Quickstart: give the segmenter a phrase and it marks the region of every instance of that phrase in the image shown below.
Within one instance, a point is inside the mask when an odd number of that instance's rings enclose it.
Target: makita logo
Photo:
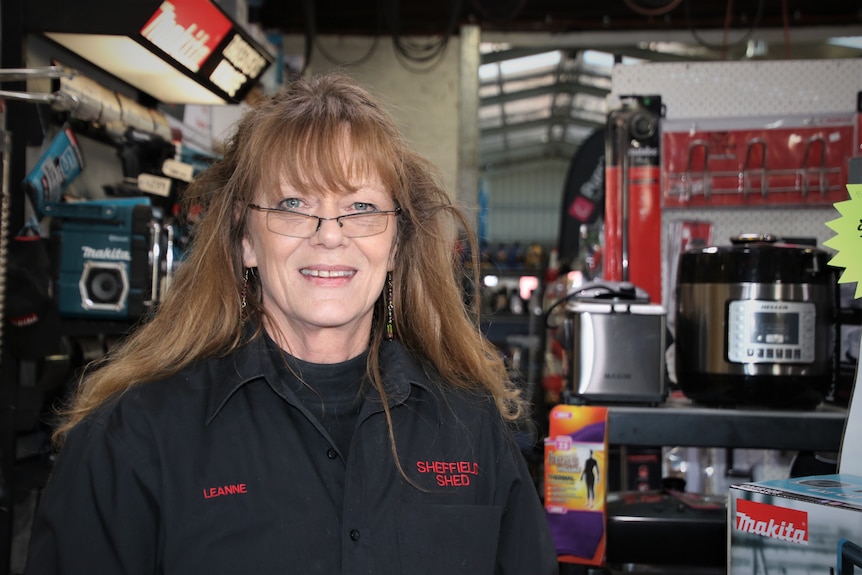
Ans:
[[[627,155],[631,157],[658,157],[658,148],[650,146],[647,146],[642,148],[638,148],[632,147],[627,150]]]
[[[125,261],[131,261],[131,255],[129,251],[121,248],[95,248],[88,246],[81,246],[83,258],[91,260],[110,260],[114,261],[118,260]]]
[[[803,545],[808,545],[808,516],[807,512],[746,500],[738,499],[736,505],[735,530],[742,532]]]
[[[147,26],[141,30],[141,34],[150,41],[193,72],[197,72],[201,64],[209,55],[212,50],[206,45],[210,39],[210,34],[193,23],[186,27],[177,23],[174,4],[167,1],[160,6],[160,14]]]

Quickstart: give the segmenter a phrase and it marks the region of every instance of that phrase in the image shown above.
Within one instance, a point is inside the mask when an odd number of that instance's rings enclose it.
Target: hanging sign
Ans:
[[[233,101],[241,101],[272,61],[272,57],[262,49],[224,14],[218,7],[208,0],[165,0],[140,30],[142,37],[196,77]]]

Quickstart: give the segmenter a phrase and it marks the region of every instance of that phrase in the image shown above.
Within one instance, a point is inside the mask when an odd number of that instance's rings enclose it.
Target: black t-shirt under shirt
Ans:
[[[269,349],[273,350],[275,362],[287,385],[320,422],[332,438],[346,462],[357,419],[363,400],[363,383],[366,379],[367,352],[341,363],[331,364],[318,364],[302,361],[280,350],[271,340]]]

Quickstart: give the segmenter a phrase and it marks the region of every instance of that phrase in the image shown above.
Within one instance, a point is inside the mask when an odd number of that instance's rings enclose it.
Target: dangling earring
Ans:
[[[240,313],[241,324],[245,324],[246,320],[248,319],[247,308],[247,300],[249,280],[249,269],[245,268],[243,276],[243,280],[241,290],[241,315]]]
[[[392,272],[387,272],[386,299],[387,315],[387,319],[385,337],[386,341],[392,341],[395,339],[394,332],[394,320],[393,287]]]

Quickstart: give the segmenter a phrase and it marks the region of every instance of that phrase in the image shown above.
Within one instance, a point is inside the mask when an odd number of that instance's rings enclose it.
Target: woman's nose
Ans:
[[[312,243],[319,243],[329,247],[333,247],[342,243],[345,238],[342,231],[341,222],[336,218],[320,218],[318,222],[318,227],[316,233],[311,237]]]

